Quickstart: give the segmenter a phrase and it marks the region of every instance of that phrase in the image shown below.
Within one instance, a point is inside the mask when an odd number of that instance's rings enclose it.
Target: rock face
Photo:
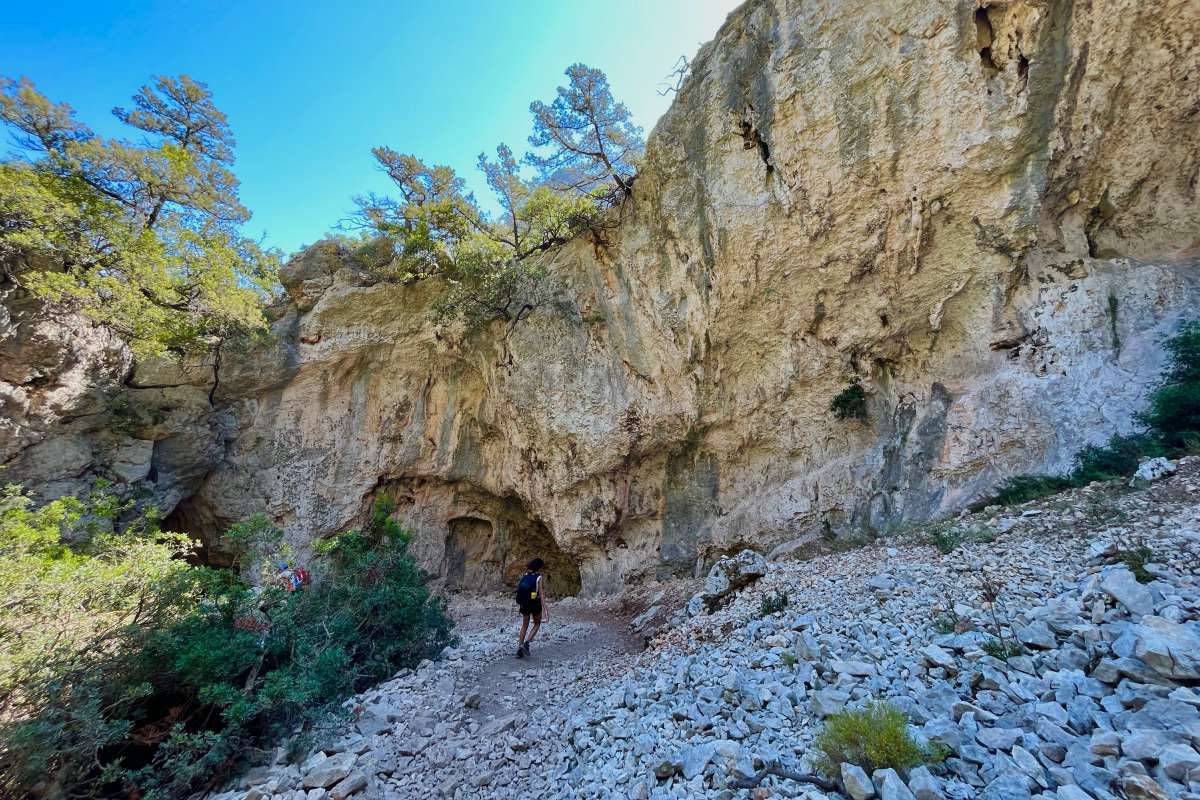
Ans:
[[[1197,102],[1200,14],[1188,0],[987,3],[915,2],[808,4],[786,0],[752,0],[738,9],[697,57],[676,101],[652,134],[634,197],[605,241],[576,241],[549,258],[559,298],[521,322],[468,337],[430,325],[427,310],[437,286],[372,284],[333,243],[321,243],[294,260],[282,277],[290,301],[268,349],[221,360],[218,385],[203,387],[215,406],[179,429],[206,435],[188,448],[187,490],[173,521],[203,536],[253,511],[267,510],[298,544],[358,522],[377,494],[396,497],[422,561],[452,582],[469,587],[512,578],[533,552],[550,561],[551,591],[607,591],[628,580],[668,573],[700,573],[722,553],[944,514],[976,500],[1008,474],[1063,469],[1078,448],[1129,428],[1163,362],[1158,342],[1200,299]],[[141,482],[146,446],[124,443],[115,456],[78,452],[75,477],[103,468]],[[38,484],[53,477],[27,438],[4,443],[10,478]],[[828,404],[854,379],[868,392],[868,420],[836,421]],[[167,447],[151,436],[151,466]],[[69,442],[46,424],[40,440]]]

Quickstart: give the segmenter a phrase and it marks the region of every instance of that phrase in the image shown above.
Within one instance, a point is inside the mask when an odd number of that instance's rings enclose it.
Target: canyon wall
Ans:
[[[439,287],[373,282],[334,241],[317,244],[289,263],[269,345],[198,365],[134,364],[120,344],[79,320],[46,320],[17,307],[1,333],[4,475],[59,494],[102,476],[137,487],[172,513],[170,523],[206,537],[249,512],[267,511],[298,545],[358,522],[380,493],[396,498],[422,562],[453,585],[480,589],[511,578],[534,552],[548,557],[557,590],[608,591],[627,581],[698,571],[724,551],[747,545],[767,551],[823,535],[842,535],[957,512],[1015,473],[1065,470],[1079,447],[1130,430],[1163,364],[1160,338],[1197,312],[1200,289],[1200,8],[1188,0],[1056,2],[813,2],[749,0],[698,53],[675,101],[649,138],[644,166],[614,231],[573,242],[547,257],[556,297],[516,324],[498,323],[473,335],[432,325],[427,310]],[[868,419],[839,421],[828,410],[832,398],[856,379],[867,391]]]

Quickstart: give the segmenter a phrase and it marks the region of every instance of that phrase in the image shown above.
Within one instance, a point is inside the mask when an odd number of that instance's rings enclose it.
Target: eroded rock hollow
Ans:
[[[606,237],[575,241],[549,257],[557,297],[517,324],[499,324],[470,337],[433,326],[427,313],[438,286],[374,283],[332,242],[318,244],[294,259],[282,275],[288,298],[268,347],[199,365],[135,364],[121,344],[79,320],[53,320],[9,297],[3,349],[4,475],[53,495],[103,477],[148,490],[182,528],[207,536],[246,514],[265,509],[298,545],[357,523],[380,492],[396,498],[422,562],[453,585],[476,588],[511,580],[534,552],[549,560],[557,591],[606,592],[627,581],[699,570],[720,554],[746,545],[765,552],[808,537],[852,533],[958,511],[1014,473],[1064,470],[1079,447],[1130,429],[1163,363],[1159,339],[1196,310],[1200,292],[1200,46],[1200,9],[1188,0],[825,3],[749,0],[698,53],[673,105],[653,131],[633,196]],[[866,390],[867,419],[835,420],[830,400],[855,380]]]

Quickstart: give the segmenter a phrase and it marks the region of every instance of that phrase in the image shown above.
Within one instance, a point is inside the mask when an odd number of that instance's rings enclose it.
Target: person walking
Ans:
[[[549,620],[545,605],[546,601],[544,585],[544,576],[540,573],[546,563],[540,558],[533,558],[527,565],[527,571],[520,579],[516,594],[516,599],[522,619],[517,652],[517,658],[531,657],[530,644],[536,636],[542,623]],[[533,624],[531,631],[529,628],[531,620]]]

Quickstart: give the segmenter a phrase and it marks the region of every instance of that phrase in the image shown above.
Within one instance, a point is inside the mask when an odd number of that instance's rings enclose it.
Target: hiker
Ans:
[[[542,622],[548,621],[548,614],[544,608],[545,597],[544,576],[539,573],[546,566],[542,558],[535,558],[526,565],[528,570],[519,581],[516,598],[522,618],[517,655],[520,659],[530,655],[530,644],[537,634]],[[533,623],[532,631],[525,637],[532,617]]]

